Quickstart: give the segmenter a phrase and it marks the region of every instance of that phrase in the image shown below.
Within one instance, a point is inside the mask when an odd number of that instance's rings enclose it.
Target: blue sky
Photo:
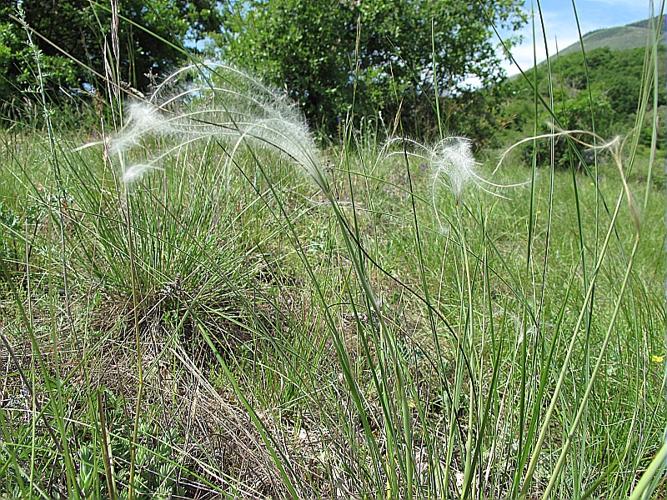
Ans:
[[[627,24],[649,17],[649,0],[575,0],[581,28],[583,34],[597,29]],[[555,53],[557,47],[561,49],[570,45],[578,40],[578,32],[572,5],[572,0],[542,0],[541,5],[545,23],[550,54]],[[533,50],[532,29],[530,21],[522,31],[524,38],[523,42],[513,50],[513,55],[523,70],[528,69],[533,66]],[[537,9],[535,1],[537,44],[537,54],[538,62],[545,58],[544,42],[542,38]],[[504,66],[510,75],[518,73],[518,69],[508,61]],[[531,8],[531,0],[525,0],[525,6],[529,13]]]

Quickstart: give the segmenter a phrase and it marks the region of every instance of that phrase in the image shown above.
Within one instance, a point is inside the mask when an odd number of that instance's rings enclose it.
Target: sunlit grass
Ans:
[[[575,169],[582,150],[571,149],[572,171],[523,161],[517,150],[555,139],[555,133],[522,143],[506,157],[457,139],[419,146],[399,138],[388,148],[382,130],[347,131],[343,143],[320,150],[293,108],[249,76],[239,73],[225,84],[197,87],[195,98],[174,91],[128,113],[124,126],[94,139],[79,133],[23,129],[0,133],[0,313],[2,384],[0,415],[0,495],[11,497],[258,497],[615,498],[660,495],[664,431],[664,290],[664,176],[655,170],[661,154],[635,148],[636,130],[603,149],[588,169]],[[592,136],[567,132],[573,147]],[[651,102],[648,84],[639,112],[645,114]],[[647,62],[645,82],[657,78]]]

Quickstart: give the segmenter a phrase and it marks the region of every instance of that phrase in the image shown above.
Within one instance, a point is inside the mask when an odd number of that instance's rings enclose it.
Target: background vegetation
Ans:
[[[71,98],[95,89],[101,92],[105,87],[104,76],[108,69],[118,76],[126,89],[133,88],[144,90],[160,76],[184,61],[183,53],[178,47],[185,43],[195,44],[209,33],[220,28],[223,17],[215,0],[159,0],[149,3],[138,0],[120,0],[111,2],[97,3],[86,0],[61,0],[54,2],[35,0],[9,0],[0,5],[0,100],[5,114],[18,111],[35,100],[36,84],[36,70],[33,47],[39,48],[42,74],[41,88],[56,105],[77,102]],[[28,42],[28,33],[32,33],[32,47]],[[122,15],[124,20],[112,17],[114,13]]]

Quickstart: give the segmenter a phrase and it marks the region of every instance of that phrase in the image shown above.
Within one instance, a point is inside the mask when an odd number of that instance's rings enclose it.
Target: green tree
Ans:
[[[400,109],[403,123],[412,132],[419,133],[433,122],[434,81],[443,100],[454,100],[464,92],[470,77],[475,77],[485,84],[497,82],[503,76],[492,35],[491,24],[517,29],[524,21],[520,0],[490,0],[486,2],[462,2],[458,0],[341,0],[333,3],[329,0],[239,0],[228,3],[225,56],[276,84],[285,87],[291,96],[300,103],[310,122],[333,133],[354,101],[354,111],[359,116],[377,116],[379,111],[388,123]]]
[[[590,97],[587,92],[579,92],[571,96],[560,90],[555,92],[556,103],[554,108],[554,112],[562,128],[566,130],[592,130],[592,113],[596,126],[596,131],[604,136],[608,135],[612,127],[615,114],[611,101],[605,93],[597,89],[592,89]],[[592,151],[580,144],[573,142],[568,143],[565,137],[557,137],[554,141],[554,154],[555,166],[559,168],[567,168],[573,163],[577,169],[582,167],[576,154],[570,154],[570,148],[575,147],[583,159],[588,163],[592,158]],[[551,142],[543,139],[535,144],[538,165],[550,165],[551,149]],[[553,122],[553,118],[546,110],[542,110],[539,120],[542,124],[541,132],[546,134],[552,131],[546,124]],[[527,164],[532,161],[532,149],[527,147],[524,151],[524,158]],[[582,136],[583,140],[589,143],[593,142],[589,136]],[[591,99],[594,104],[593,111],[591,109]]]
[[[95,81],[93,74],[71,59],[76,58],[101,74],[105,72],[104,50],[111,46],[111,15],[106,1],[98,5],[88,0],[60,0],[56,1],[32,0],[4,0],[0,6],[0,99],[6,102],[22,98],[35,84],[34,57],[28,45],[25,30],[17,20],[19,3],[23,11],[25,23],[34,30],[33,40],[40,50],[46,87],[56,97],[63,94],[58,89],[70,90]],[[181,52],[158,38],[162,38],[179,45],[188,42],[192,45],[206,37],[208,32],[219,30],[222,18],[217,0],[117,0],[119,14],[146,29],[141,29],[121,19],[118,26],[119,61],[121,80],[141,90],[149,84],[152,76],[170,69],[183,59]]]

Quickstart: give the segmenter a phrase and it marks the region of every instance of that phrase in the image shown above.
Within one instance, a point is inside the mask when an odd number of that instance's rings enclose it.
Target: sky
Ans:
[[[597,29],[628,24],[637,21],[648,18],[650,5],[649,0],[575,0],[576,7],[579,19],[582,35]],[[556,47],[562,49],[579,40],[576,21],[571,0],[541,0],[540,4],[542,9],[550,56],[556,52]],[[513,55],[523,70],[530,69],[533,65],[533,50],[532,25],[530,21],[522,30],[523,42],[512,50]],[[545,49],[540,27],[536,1],[525,0],[526,11],[530,13],[532,2],[535,6],[535,23],[537,38],[537,58],[539,62],[545,59]],[[510,76],[519,73],[519,69],[508,60],[504,66]],[[659,0],[654,3],[659,4]]]

